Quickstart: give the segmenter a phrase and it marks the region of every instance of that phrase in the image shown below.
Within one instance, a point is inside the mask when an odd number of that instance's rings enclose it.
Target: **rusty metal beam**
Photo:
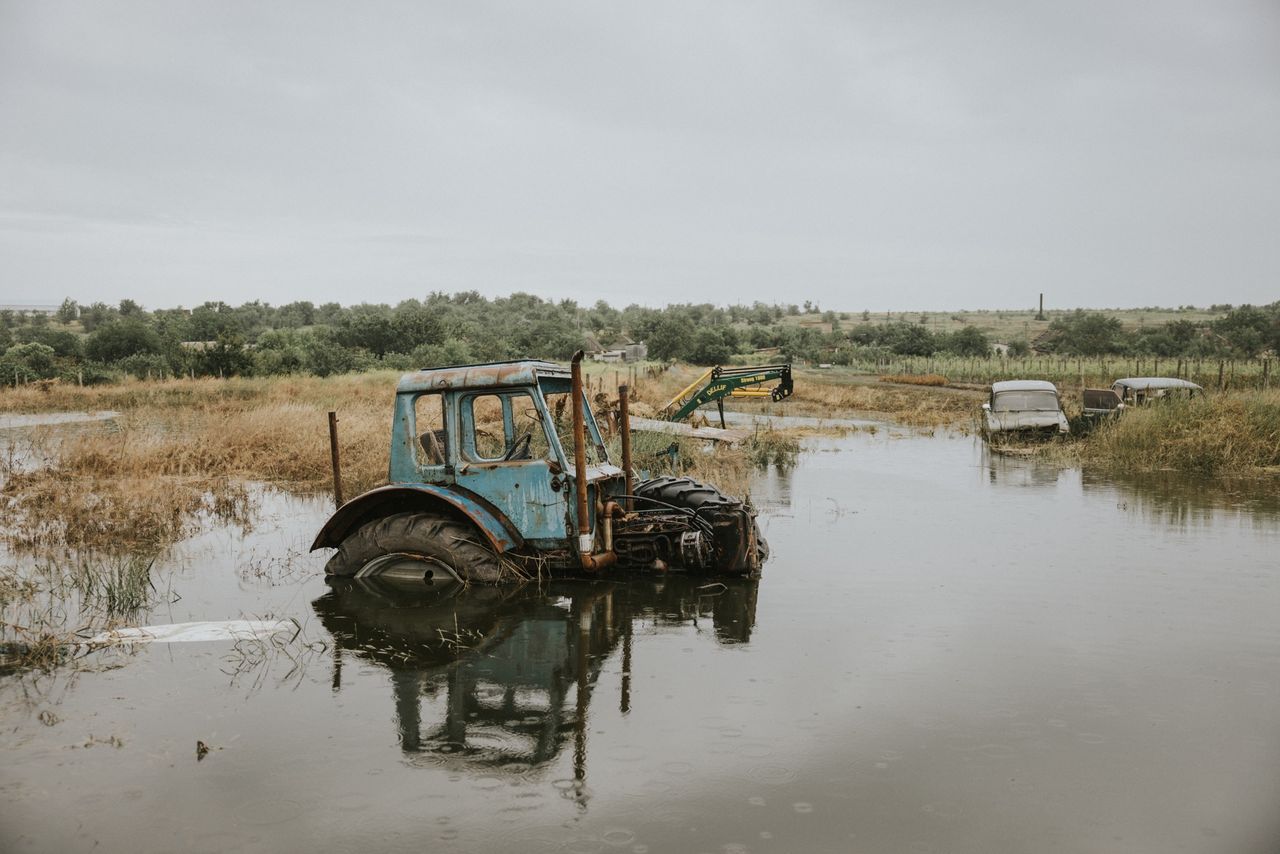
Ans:
[[[619,427],[621,442],[622,465],[624,470],[625,478],[626,510],[630,513],[633,509],[633,501],[631,497],[634,493],[631,439],[631,430],[629,408],[629,386],[621,385],[618,390],[619,396]]]

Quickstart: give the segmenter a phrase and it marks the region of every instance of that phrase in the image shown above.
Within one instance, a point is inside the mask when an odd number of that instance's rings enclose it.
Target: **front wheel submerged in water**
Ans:
[[[429,579],[438,574],[452,575],[463,581],[490,583],[500,580],[502,572],[499,556],[479,539],[473,526],[447,516],[424,512],[406,512],[373,520],[361,526],[344,539],[326,565],[326,574],[333,576],[401,575],[407,574]]]

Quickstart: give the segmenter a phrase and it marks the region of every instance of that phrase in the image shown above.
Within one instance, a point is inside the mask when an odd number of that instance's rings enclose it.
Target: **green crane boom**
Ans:
[[[708,370],[671,400],[662,410],[662,417],[671,421],[682,421],[687,419],[700,407],[713,401],[717,403],[720,415],[721,427],[725,426],[723,402],[724,397],[769,398],[774,401],[781,401],[793,393],[792,367],[788,364],[758,366],[718,366]],[[770,389],[758,388],[761,384],[778,380],[778,385]]]

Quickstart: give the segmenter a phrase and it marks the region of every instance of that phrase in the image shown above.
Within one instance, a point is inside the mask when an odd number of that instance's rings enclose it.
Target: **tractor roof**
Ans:
[[[430,368],[402,375],[397,386],[397,393],[430,392],[457,389],[531,386],[537,384],[539,377],[570,378],[570,371],[561,365],[541,360],[516,360],[512,361]]]

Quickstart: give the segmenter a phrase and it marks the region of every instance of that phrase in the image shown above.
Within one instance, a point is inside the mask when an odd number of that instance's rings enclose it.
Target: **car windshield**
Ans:
[[[1028,391],[1010,391],[997,393],[994,398],[993,409],[997,411],[1056,411],[1060,409],[1059,401],[1055,392],[1045,390],[1041,391],[1032,390]]]

